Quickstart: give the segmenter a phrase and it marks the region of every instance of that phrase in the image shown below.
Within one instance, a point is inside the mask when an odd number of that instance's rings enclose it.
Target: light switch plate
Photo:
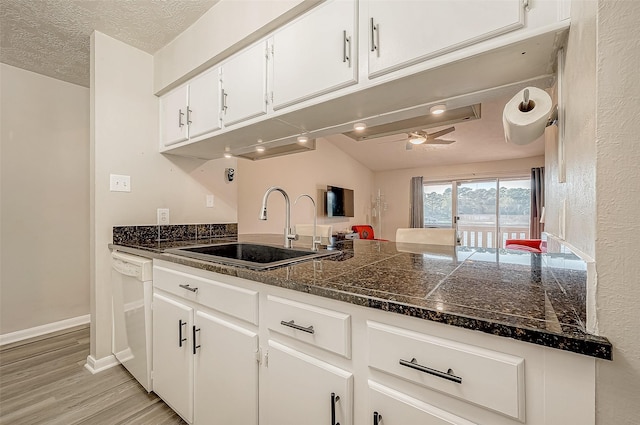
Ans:
[[[110,174],[110,191],[115,192],[131,192],[131,181],[130,176],[122,175]]]
[[[211,195],[206,195],[206,207],[209,208],[213,208],[214,206],[214,195],[210,194]]]

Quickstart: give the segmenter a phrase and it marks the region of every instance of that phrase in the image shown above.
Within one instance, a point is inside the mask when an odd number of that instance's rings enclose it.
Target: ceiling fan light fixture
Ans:
[[[426,138],[422,136],[416,135],[411,135],[409,139],[409,142],[414,145],[417,145],[422,144],[426,142]]]
[[[430,108],[430,113],[434,115],[439,115],[443,113],[447,110],[446,105],[442,104],[437,104],[439,105],[435,105]]]

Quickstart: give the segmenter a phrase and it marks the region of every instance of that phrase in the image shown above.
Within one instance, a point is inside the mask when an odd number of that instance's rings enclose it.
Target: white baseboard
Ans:
[[[49,333],[58,331],[89,323],[90,321],[90,315],[86,315],[72,318],[35,327],[0,335],[0,346],[20,341],[39,336]]]
[[[120,364],[120,363],[113,354],[96,360],[93,356],[89,355],[87,358],[87,362],[84,367],[93,374],[95,374]]]

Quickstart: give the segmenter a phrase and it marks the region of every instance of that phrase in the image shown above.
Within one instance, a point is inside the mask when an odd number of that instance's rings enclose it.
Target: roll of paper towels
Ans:
[[[524,89],[514,96],[505,106],[503,113],[503,124],[506,141],[520,145],[524,145],[532,142],[543,135],[552,107],[552,102],[551,98],[547,92],[541,89],[534,87],[529,87]],[[524,96],[525,90],[529,90],[529,104],[528,109],[524,103]]]

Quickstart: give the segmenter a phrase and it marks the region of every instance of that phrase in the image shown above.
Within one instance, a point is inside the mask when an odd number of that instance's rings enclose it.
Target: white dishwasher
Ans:
[[[115,251],[112,255],[112,291],[113,331],[112,352],[118,360],[140,383],[148,391],[152,390],[151,374],[152,358],[151,340],[152,321],[151,305],[152,299],[152,259],[136,256]]]

